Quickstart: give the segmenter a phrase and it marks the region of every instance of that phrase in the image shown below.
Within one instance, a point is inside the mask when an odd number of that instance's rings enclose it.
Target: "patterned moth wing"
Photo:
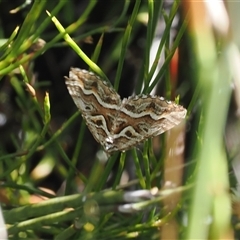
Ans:
[[[141,95],[133,96],[122,100],[115,90],[106,82],[102,80],[92,72],[90,72],[76,68],[71,68],[68,79],[66,76],[66,84],[70,94],[83,116],[89,129],[96,140],[103,146],[105,151],[109,153],[116,151],[124,151],[151,137],[156,136],[166,131],[179,124],[186,115],[186,109],[170,101],[166,101],[163,97]]]
[[[137,96],[132,96],[127,99],[123,99],[122,103],[115,120],[111,130],[111,134],[108,138],[110,144],[108,150],[109,152],[118,150],[123,151],[128,149],[147,139],[158,135],[172,128],[177,125],[185,118],[186,114],[186,110],[185,108],[170,101],[166,101],[163,97],[153,96],[139,95]]]
[[[89,129],[96,141],[102,145],[106,151],[106,140],[110,134],[109,130],[114,121],[116,114],[120,107],[121,103],[121,98],[117,93],[107,82],[102,80],[97,76],[93,73],[88,71],[77,68],[71,68],[69,74],[69,78],[65,77],[66,83],[69,93],[73,99],[74,102],[78,108],[81,112],[83,118],[84,118]]]

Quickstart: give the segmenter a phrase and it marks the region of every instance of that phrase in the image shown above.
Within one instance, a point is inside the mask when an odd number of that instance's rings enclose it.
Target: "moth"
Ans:
[[[96,141],[100,143],[106,152],[110,154],[116,151],[125,151],[133,147],[147,139],[158,135],[172,128],[180,123],[185,118],[187,111],[183,106],[175,104],[174,102],[166,100],[162,97],[148,95],[143,95],[131,96],[122,100],[119,95],[110,84],[91,72],[77,68],[70,68],[69,77],[65,77],[66,86],[74,102],[80,111],[89,129]]]

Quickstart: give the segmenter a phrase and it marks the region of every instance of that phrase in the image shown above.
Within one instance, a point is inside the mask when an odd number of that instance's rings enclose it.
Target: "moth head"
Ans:
[[[107,136],[109,137],[105,138],[105,141],[103,145],[104,149],[107,153],[110,153],[118,150],[115,144],[114,143],[114,138],[111,136]]]

